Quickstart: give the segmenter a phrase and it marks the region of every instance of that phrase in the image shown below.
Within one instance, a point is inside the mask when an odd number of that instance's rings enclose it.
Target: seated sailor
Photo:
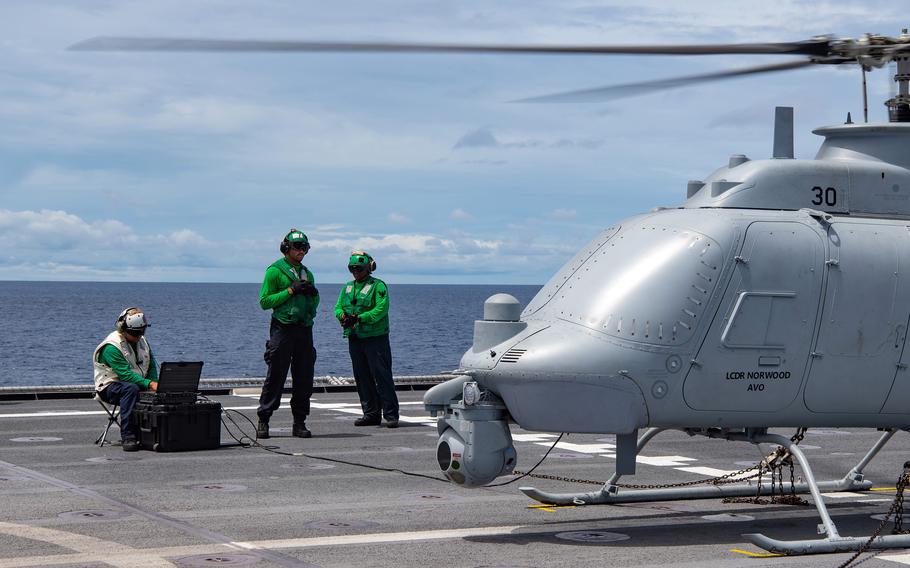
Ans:
[[[123,451],[137,451],[139,447],[135,426],[129,422],[140,390],[157,390],[157,366],[150,346],[144,335],[149,324],[144,313],[137,306],[123,309],[116,321],[116,330],[110,333],[96,348],[93,355],[94,379],[96,393],[106,403],[120,405],[120,424]]]

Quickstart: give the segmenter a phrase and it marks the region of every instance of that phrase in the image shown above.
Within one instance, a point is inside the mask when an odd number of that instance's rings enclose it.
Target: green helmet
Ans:
[[[353,272],[354,269],[364,267],[368,269],[372,272],[376,270],[377,264],[370,255],[363,251],[353,251],[350,256],[348,263],[349,270]]]
[[[301,231],[297,229],[293,229],[285,236],[285,240],[289,242],[308,242],[307,236]]]
[[[280,251],[285,254],[293,248],[308,251],[310,247],[307,236],[301,231],[295,228],[290,230],[284,238],[280,246]],[[296,243],[302,243],[300,244],[295,244]]]

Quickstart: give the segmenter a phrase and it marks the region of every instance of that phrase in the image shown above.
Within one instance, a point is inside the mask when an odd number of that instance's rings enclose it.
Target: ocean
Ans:
[[[264,377],[266,368],[262,355],[268,335],[269,313],[258,306],[259,284],[178,283],[16,282],[0,282],[0,386],[77,385],[92,383],[91,355],[95,347],[112,329],[119,311],[128,306],[140,306],[151,320],[147,335],[158,362],[169,360],[204,360],[203,378]],[[472,342],[473,321],[482,318],[484,299],[497,292],[511,293],[525,306],[541,286],[477,285],[401,285],[390,285],[390,317],[393,372],[398,375],[438,374],[453,370]],[[319,284],[321,300],[313,332],[317,351],[316,375],[352,375],[346,342],[332,311],[342,284]]]

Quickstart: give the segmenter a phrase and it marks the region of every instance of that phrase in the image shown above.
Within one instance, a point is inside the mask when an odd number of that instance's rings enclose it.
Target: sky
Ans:
[[[783,57],[725,55],[704,57],[408,54],[114,53],[67,50],[70,45],[98,35],[237,39],[364,40],[545,44],[711,43],[797,41],[824,34],[855,38],[867,32],[897,36],[910,20],[896,2],[698,1],[498,0],[222,1],[0,0],[0,280],[260,282],[265,267],[279,257],[278,243],[292,226],[307,233],[313,248],[305,260],[319,282],[344,282],[347,257],[352,249],[367,249],[378,261],[377,276],[391,283],[542,284],[600,230],[635,214],[683,203],[688,179],[703,179],[738,152],[757,160],[771,156],[773,107],[795,106],[796,157],[812,159],[821,140],[811,129],[862,116],[860,70],[854,66],[812,68],[731,80],[598,103],[527,104],[513,100],[552,93],[787,61]],[[887,121],[883,103],[893,88],[888,69],[869,75],[870,121]]]

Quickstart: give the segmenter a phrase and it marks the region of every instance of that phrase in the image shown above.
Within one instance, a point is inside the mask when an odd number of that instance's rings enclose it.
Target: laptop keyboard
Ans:
[[[188,404],[195,403],[197,399],[197,392],[171,392],[161,393],[150,391],[139,392],[139,402],[150,404]]]

